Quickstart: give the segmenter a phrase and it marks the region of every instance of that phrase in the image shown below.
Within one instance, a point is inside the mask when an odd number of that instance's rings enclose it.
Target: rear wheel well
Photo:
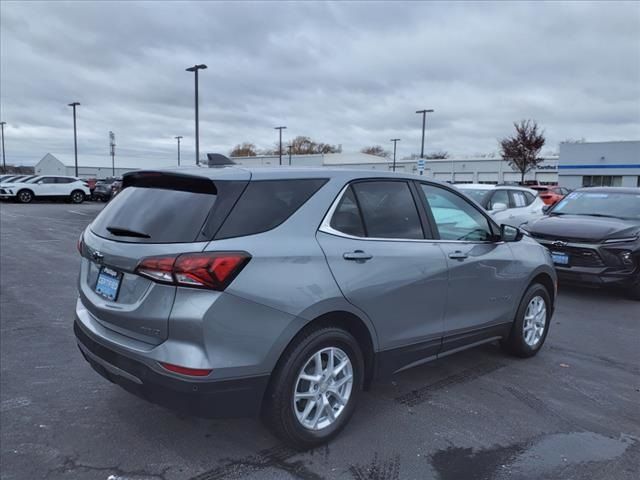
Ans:
[[[350,333],[356,340],[361,349],[363,355],[365,366],[365,387],[367,389],[373,377],[374,369],[374,348],[370,332],[366,325],[359,317],[352,313],[345,311],[334,311],[322,315],[314,319],[304,326],[289,343],[287,349],[302,335],[309,330],[330,326],[340,328]]]

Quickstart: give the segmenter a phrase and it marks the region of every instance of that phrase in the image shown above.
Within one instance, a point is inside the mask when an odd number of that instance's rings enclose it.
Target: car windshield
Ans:
[[[574,192],[568,195],[556,205],[550,213],[553,215],[585,215],[609,217],[629,219],[640,219],[640,189],[638,193],[618,192],[590,192],[582,191]]]
[[[460,190],[468,196],[474,200],[479,203],[482,203],[484,199],[490,190],[482,189],[476,189],[464,188]]]
[[[38,176],[34,176],[36,177],[31,178],[27,181],[24,183],[35,183],[42,177]]]

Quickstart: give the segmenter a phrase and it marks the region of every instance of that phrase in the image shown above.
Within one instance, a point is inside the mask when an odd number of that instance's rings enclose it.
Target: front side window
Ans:
[[[66,184],[71,183],[75,181],[74,179],[66,177],[57,177],[56,179],[56,183],[61,184]]]
[[[474,241],[491,241],[494,237],[488,220],[481,212],[459,196],[443,188],[432,185],[422,184],[421,188],[424,194],[438,230],[440,239],[445,240]]]
[[[368,237],[379,238],[414,239],[423,239],[424,235],[416,205],[408,183],[401,181],[380,181],[355,182],[352,187],[357,199],[363,219],[365,232]]]
[[[502,204],[509,208],[509,198],[507,190],[496,190],[492,196],[488,206],[488,210],[493,210],[496,204]]]
[[[38,183],[47,184],[54,184],[56,181],[55,177],[44,177],[39,180],[38,179]]]

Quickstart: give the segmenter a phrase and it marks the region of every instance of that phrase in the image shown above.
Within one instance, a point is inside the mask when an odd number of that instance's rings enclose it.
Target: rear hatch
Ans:
[[[123,176],[123,191],[109,203],[84,232],[80,246],[83,258],[80,275],[80,296],[85,307],[100,324],[123,335],[154,345],[161,343],[168,337],[168,322],[176,292],[176,286],[155,282],[134,272],[144,258],[202,251],[212,238],[248,183],[250,175],[247,171],[229,168],[217,171],[205,170],[205,176],[197,175],[198,171],[136,172]]]

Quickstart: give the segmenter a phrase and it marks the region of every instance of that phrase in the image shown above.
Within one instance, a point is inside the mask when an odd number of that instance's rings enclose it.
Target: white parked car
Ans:
[[[35,198],[60,198],[67,199],[74,203],[80,203],[84,201],[85,197],[90,195],[90,190],[87,183],[77,177],[65,176],[36,176],[25,181],[12,181],[9,183],[0,183],[0,199],[14,199],[22,203],[29,203]]]
[[[505,224],[518,227],[527,222],[543,215],[544,202],[539,196],[537,191],[529,188],[512,185],[470,184],[455,184],[457,188],[485,208],[498,224]]]

